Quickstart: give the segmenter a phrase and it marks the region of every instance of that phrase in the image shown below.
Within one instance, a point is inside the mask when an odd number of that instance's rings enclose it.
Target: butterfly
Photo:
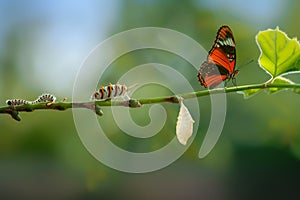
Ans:
[[[232,79],[233,81],[235,76],[239,71],[235,69],[236,59],[236,46],[232,31],[228,26],[224,25],[219,28],[217,35],[212,48],[210,50],[206,61],[201,64],[198,74],[198,79],[201,85],[207,88],[213,88],[220,84],[223,81]]]

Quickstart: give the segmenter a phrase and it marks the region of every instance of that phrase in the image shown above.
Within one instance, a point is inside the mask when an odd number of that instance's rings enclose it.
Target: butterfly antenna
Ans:
[[[240,69],[245,66],[250,64],[250,63],[254,62],[254,59],[251,59],[247,61],[248,62],[242,63],[240,66],[239,64],[239,69]]]

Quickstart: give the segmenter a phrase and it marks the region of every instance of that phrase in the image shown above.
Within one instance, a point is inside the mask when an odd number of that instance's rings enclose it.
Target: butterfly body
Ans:
[[[214,42],[214,44],[209,53],[206,61],[204,61],[200,67],[198,75],[198,79],[201,85],[207,88],[213,88],[220,84],[223,81],[233,79],[238,72],[238,70],[235,70],[236,58],[236,47],[234,38],[231,29],[227,26],[221,26],[217,33],[217,36]]]

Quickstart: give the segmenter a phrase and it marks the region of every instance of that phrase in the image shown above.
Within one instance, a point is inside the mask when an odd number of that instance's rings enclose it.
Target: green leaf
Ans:
[[[290,39],[284,32],[280,31],[278,27],[275,30],[271,29],[259,32],[256,37],[256,41],[259,48],[261,52],[259,59],[259,63],[261,67],[269,73],[273,78],[287,73],[293,71],[300,71],[300,65],[296,65],[296,64],[300,57],[300,46],[296,38]]]
[[[244,97],[245,98],[249,98],[253,96],[253,95],[259,93],[257,92],[261,91],[261,89],[250,89],[242,91],[237,91],[238,94],[242,94]]]
[[[275,77],[277,78],[273,79],[271,83],[274,84],[295,84],[295,83],[288,79],[283,77]],[[282,88],[270,88],[268,89],[270,93],[272,93],[279,92],[277,91],[284,89]]]

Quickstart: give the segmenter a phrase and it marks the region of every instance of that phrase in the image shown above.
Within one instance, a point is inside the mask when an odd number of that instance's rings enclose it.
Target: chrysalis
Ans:
[[[186,144],[188,140],[191,136],[193,132],[193,123],[195,122],[190,114],[188,110],[183,103],[183,101],[181,98],[180,103],[180,109],[179,114],[177,119],[176,132],[177,138],[181,144],[186,145]]]

